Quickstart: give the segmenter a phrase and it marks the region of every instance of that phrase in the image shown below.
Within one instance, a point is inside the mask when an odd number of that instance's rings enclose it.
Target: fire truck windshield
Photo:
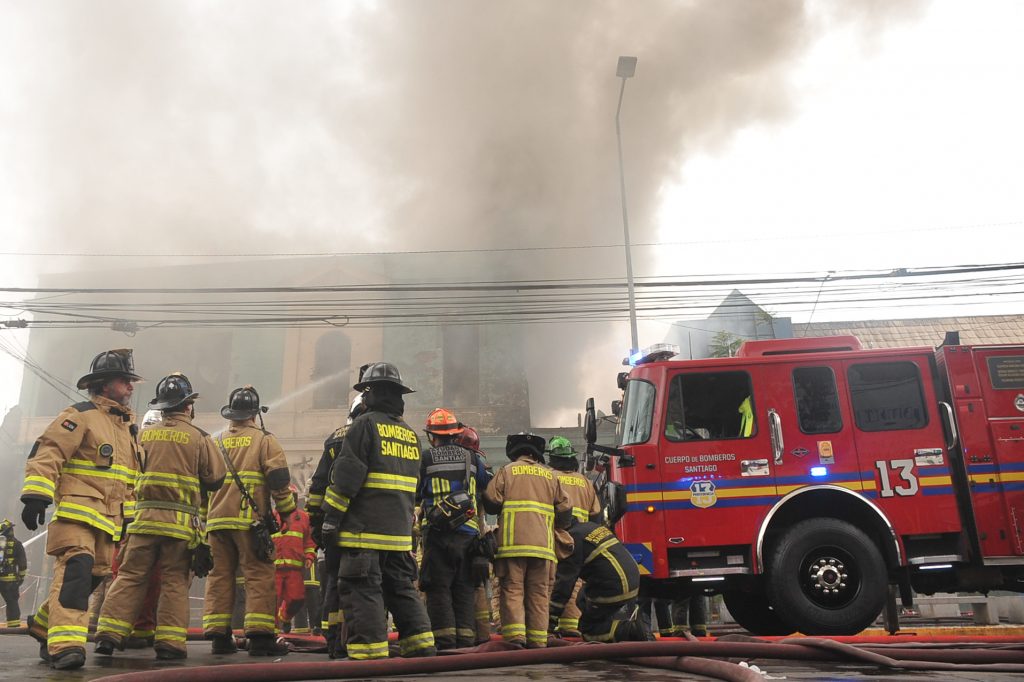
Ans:
[[[624,395],[623,412],[618,425],[618,440],[620,446],[644,443],[650,438],[652,426],[656,393],[655,387],[648,382],[636,379],[628,381]]]

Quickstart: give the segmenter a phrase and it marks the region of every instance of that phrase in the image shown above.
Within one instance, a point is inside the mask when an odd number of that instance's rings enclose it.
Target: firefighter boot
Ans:
[[[119,643],[112,638],[103,634],[100,634],[95,637],[95,646],[94,653],[98,655],[108,656],[112,656],[116,647],[120,649]]]
[[[237,653],[238,649],[232,634],[226,635],[216,635],[212,637],[212,642],[211,653],[215,655],[224,655]]]
[[[48,651],[47,636],[47,630],[37,623],[34,616],[29,614],[27,621],[28,634],[40,643],[39,654],[39,658],[44,662],[49,663],[51,659]]]
[[[255,634],[249,636],[249,643],[248,652],[250,656],[282,656],[287,655],[290,651],[289,647],[285,643],[276,641],[274,635],[270,634]]]
[[[187,652],[176,648],[163,642],[159,642],[154,645],[156,660],[181,660],[187,658]]]
[[[86,660],[86,656],[84,648],[78,647],[72,647],[63,650],[52,656],[50,664],[53,669],[60,670],[70,670],[79,668],[83,666]]]

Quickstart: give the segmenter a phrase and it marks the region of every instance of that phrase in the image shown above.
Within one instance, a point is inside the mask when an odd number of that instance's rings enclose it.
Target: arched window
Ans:
[[[347,335],[339,331],[330,331],[322,335],[316,342],[314,354],[314,363],[311,378],[316,385],[313,394],[313,409],[330,409],[346,406],[347,401],[349,370],[351,362],[351,343]]]

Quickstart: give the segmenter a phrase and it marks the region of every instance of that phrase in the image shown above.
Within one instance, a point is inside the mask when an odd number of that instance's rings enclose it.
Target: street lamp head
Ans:
[[[637,57],[629,56],[620,56],[618,60],[616,76],[622,78],[628,78],[634,76],[637,61]]]

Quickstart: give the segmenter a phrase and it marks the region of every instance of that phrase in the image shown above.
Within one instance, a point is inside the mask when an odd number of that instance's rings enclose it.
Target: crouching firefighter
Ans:
[[[235,575],[240,572],[245,582],[244,628],[250,656],[280,656],[288,653],[289,647],[275,640],[275,621],[276,601],[274,554],[271,535],[277,529],[270,507],[271,497],[279,514],[289,514],[297,505],[289,487],[290,475],[285,454],[276,437],[264,429],[259,395],[251,385],[233,390],[226,405],[221,410],[221,415],[231,423],[215,441],[228,472],[226,482],[211,498],[207,528],[214,564],[206,583],[203,622],[205,636],[213,641],[212,654],[234,654],[237,649],[232,635],[231,622],[235,599]],[[254,422],[259,415],[260,427]]]
[[[134,513],[134,485],[142,463],[130,401],[134,383],[142,378],[135,374],[131,349],[105,351],[93,358],[89,372],[78,380],[77,388],[89,390],[90,400],[68,407],[52,422],[34,444],[27,461],[21,499],[24,505],[22,520],[30,531],[44,524],[46,508],[53,502],[56,507],[48,529],[46,552],[55,559],[49,597],[29,620],[29,634],[41,642],[40,656],[58,670],[76,669],[84,664],[89,615],[88,604],[90,594],[110,572],[115,543],[121,539],[125,519]]]
[[[142,606],[153,574],[159,572],[160,587],[157,605],[154,649],[158,660],[186,659],[186,637],[189,620],[188,597],[194,553],[204,539],[199,517],[202,501],[207,493],[220,489],[225,479],[225,465],[208,434],[192,424],[194,400],[198,397],[186,376],[175,372],[157,383],[155,398],[148,405],[162,414],[161,420],[142,428],[141,441],[146,453],[145,470],[139,477],[136,489],[136,517],[128,527],[129,537],[121,552],[119,569],[103,603],[96,629],[96,653],[110,656],[115,648],[123,649]]]
[[[365,413],[353,419],[332,469],[331,482],[325,496],[326,512],[322,527],[324,544],[339,547],[338,592],[346,629],[346,648],[349,659],[376,659],[389,657],[387,615],[389,610],[398,629],[400,654],[407,657],[436,655],[435,642],[425,608],[415,588],[416,566],[411,554],[414,504],[420,470],[421,448],[417,434],[403,421],[404,405],[403,394],[413,391],[402,382],[398,369],[388,362],[371,364],[353,389],[364,392]]]
[[[637,617],[636,601],[639,583],[639,568],[629,552],[606,526],[591,522],[574,522],[568,531],[574,542],[573,554],[558,563],[550,605],[550,618],[552,626],[556,625],[579,578],[585,582],[576,601],[580,611],[579,629],[584,640],[601,642],[642,641],[654,639]]]

